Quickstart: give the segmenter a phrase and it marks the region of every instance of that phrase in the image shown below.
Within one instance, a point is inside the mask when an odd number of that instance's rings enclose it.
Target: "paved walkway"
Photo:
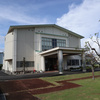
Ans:
[[[27,74],[17,75],[13,75],[5,74],[4,72],[0,71],[0,81],[13,80],[26,79],[36,78],[45,77],[50,77],[54,76],[65,75],[73,74],[84,73],[80,71],[76,72],[72,72],[66,71],[62,74],[59,74],[59,72],[55,72],[43,73],[37,73],[33,74],[35,73],[31,74]]]
[[[64,71],[63,74],[59,74],[59,72],[55,71],[57,72],[50,72],[46,73],[48,72],[44,73],[35,73],[31,74],[33,73],[27,74],[23,74],[19,75],[21,74],[15,75],[13,75],[7,74],[2,71],[0,71],[0,81],[13,80],[26,79],[36,78],[45,77],[50,77],[55,76],[66,75],[77,74],[84,73],[81,71]],[[100,68],[96,68],[98,69],[95,69],[95,71],[100,71]]]
[[[0,71],[0,77],[3,76],[8,76],[8,74],[7,74],[2,71]]]

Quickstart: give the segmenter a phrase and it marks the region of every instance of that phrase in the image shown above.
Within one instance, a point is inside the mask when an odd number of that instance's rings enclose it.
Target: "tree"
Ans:
[[[88,54],[89,54],[89,56],[91,58],[91,61],[90,62],[92,66],[91,66],[91,69],[92,69],[92,75],[93,75],[93,79],[95,79],[95,77],[94,77],[94,66],[97,61],[97,59],[96,59],[96,54],[100,58],[100,55],[96,49],[92,47],[89,41],[85,42],[85,47],[88,48]],[[100,51],[99,33],[96,33],[94,35],[97,38],[94,41],[93,36],[90,37],[91,40],[92,40],[93,43],[96,43],[99,48]],[[95,51],[93,52],[93,51]],[[94,52],[96,52],[94,53]]]
[[[86,58],[86,62],[87,62],[91,65],[92,75],[93,81],[95,78],[94,73],[94,69],[95,65],[97,62],[97,61],[94,54],[92,53],[94,52],[89,52],[91,53],[87,53],[87,57],[89,57],[89,59]]]

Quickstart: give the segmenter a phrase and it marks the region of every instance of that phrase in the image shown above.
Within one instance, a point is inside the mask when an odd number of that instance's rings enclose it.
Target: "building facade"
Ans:
[[[64,71],[62,70],[68,69],[68,63],[67,58],[68,60],[69,56],[82,54],[81,55],[82,61],[83,62],[82,65],[85,69],[85,65],[84,61],[85,61],[84,55],[85,49],[82,49],[81,46],[81,42],[80,40],[84,37],[66,29],[54,24],[49,24],[45,25],[30,25],[14,26],[10,26],[10,27],[7,34],[5,38],[5,43],[4,60],[3,69],[11,72],[24,70],[23,63],[23,58],[25,61],[25,70],[35,70],[33,69],[40,71],[40,70],[45,71],[57,70],[61,73]],[[78,61],[75,62],[78,62],[74,64],[75,66],[78,65],[80,66]]]
[[[3,64],[3,57],[4,53],[2,52],[0,52],[0,64]]]

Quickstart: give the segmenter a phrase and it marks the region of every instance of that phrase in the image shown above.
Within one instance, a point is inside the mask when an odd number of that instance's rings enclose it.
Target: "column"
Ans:
[[[62,50],[59,50],[58,53],[58,62],[59,74],[63,74],[63,69],[62,65],[63,61],[63,54]]]
[[[44,56],[41,56],[41,70],[44,71],[45,71],[45,60]]]
[[[83,72],[86,72],[86,64],[85,57],[85,53],[83,51],[82,56],[82,62]]]

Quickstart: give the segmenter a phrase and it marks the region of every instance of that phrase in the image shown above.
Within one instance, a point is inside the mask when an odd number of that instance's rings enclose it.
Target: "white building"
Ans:
[[[46,71],[49,70],[57,70],[61,73],[62,73],[64,69],[68,69],[68,62],[67,60],[70,55],[77,55],[81,54],[82,56],[82,61],[85,62],[85,57],[84,52],[85,50],[81,48],[81,44],[80,40],[84,37],[66,29],[54,24],[49,24],[45,25],[30,25],[14,26],[10,26],[10,27],[7,34],[5,38],[5,43],[4,60],[3,69],[6,71],[14,72],[23,70],[23,66],[22,62],[24,57],[26,62],[25,67],[26,65],[25,70],[34,70],[34,69],[39,71],[40,70]],[[80,63],[80,62],[74,61],[73,67]],[[85,69],[85,63],[84,63],[82,65]],[[78,63],[76,65],[76,62]]]
[[[3,64],[3,52],[0,52],[0,64]]]

